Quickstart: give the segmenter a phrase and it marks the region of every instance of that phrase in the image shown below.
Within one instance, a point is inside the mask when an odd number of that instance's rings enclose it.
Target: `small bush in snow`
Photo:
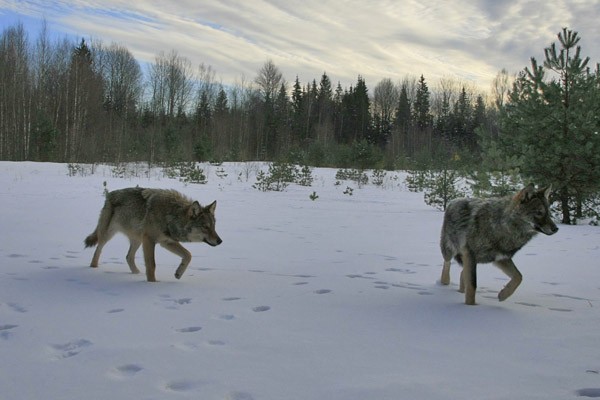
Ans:
[[[302,186],[308,186],[308,187],[312,186],[312,184],[314,180],[311,169],[308,165],[304,165],[298,173],[297,171],[296,178],[296,183]]]
[[[257,178],[256,183],[252,186],[256,189],[263,191],[284,191],[290,183],[295,182],[298,173],[297,169],[294,165],[287,163],[270,163],[268,173],[261,171],[257,174]]]
[[[192,162],[180,162],[169,165],[163,169],[165,175],[171,179],[178,178],[180,182],[188,184],[192,183],[195,184],[207,184],[207,179],[203,169],[199,167],[198,163]]]
[[[339,169],[336,174],[336,179],[341,180],[351,180],[355,182],[359,187],[359,188],[368,183],[368,177],[364,171],[359,169]]]
[[[372,183],[377,186],[381,187],[384,184],[387,173],[385,170],[380,169],[376,169],[372,171],[371,179]]]
[[[424,191],[424,197],[425,203],[438,209],[445,210],[448,203],[453,199],[465,196],[466,193],[459,186],[460,174],[454,170],[449,170],[436,171],[428,171]]]

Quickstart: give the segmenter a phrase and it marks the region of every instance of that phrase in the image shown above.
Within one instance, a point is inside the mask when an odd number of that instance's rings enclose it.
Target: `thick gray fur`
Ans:
[[[487,199],[458,199],[451,202],[445,212],[440,244],[444,262],[441,283],[447,286],[450,282],[450,265],[452,257],[463,266],[460,284],[460,291],[465,293],[465,304],[475,305],[475,291],[477,286],[476,267],[478,263],[493,263],[511,278],[507,285],[499,292],[498,297],[501,302],[512,295],[521,282],[522,276],[511,259],[516,253],[539,232],[550,236],[559,230],[552,220],[549,205],[550,187],[536,190],[533,185],[529,185],[513,196]]]
[[[191,253],[180,244],[180,242],[204,242],[212,246],[220,245],[222,241],[215,230],[215,217],[216,201],[205,207],[174,190],[150,189],[136,187],[117,190],[108,193],[104,206],[101,211],[96,229],[84,241],[87,248],[97,245],[90,267],[98,267],[100,255],[105,244],[118,232],[125,234],[130,240],[130,245],[126,260],[132,273],[139,273],[135,260],[135,255],[140,246],[143,246],[147,280],[151,282],[155,281],[155,245],[159,244],[168,250],[180,256],[182,260],[175,274],[177,279],[181,278],[191,260]]]

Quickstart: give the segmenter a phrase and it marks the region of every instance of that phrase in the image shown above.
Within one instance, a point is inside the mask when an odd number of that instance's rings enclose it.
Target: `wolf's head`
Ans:
[[[543,233],[547,235],[552,235],[558,231],[558,228],[551,218],[549,197],[551,192],[551,186],[542,189],[536,190],[532,184],[529,185],[516,194],[513,200],[521,214],[532,226],[535,231]]]
[[[215,215],[216,205],[216,201],[206,207],[202,207],[197,201],[194,201],[188,211],[188,215],[189,221],[187,225],[187,240],[193,242],[204,242],[212,246],[216,246],[222,243],[222,241],[215,229],[216,223]]]

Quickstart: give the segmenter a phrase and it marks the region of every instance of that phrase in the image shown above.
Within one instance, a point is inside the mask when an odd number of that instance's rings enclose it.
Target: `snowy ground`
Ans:
[[[226,177],[216,177],[217,167],[210,166],[208,185],[187,185],[159,176],[113,179],[107,166],[92,175],[67,177],[67,165],[1,162],[0,167],[0,214],[2,237],[0,248],[0,398],[4,400],[78,399],[327,400],[404,399],[566,399],[600,396],[600,228],[563,226],[555,236],[538,236],[514,258],[524,275],[523,285],[503,304],[495,298],[507,279],[489,264],[479,267],[478,307],[463,306],[464,297],[455,290],[460,268],[453,266],[451,287],[437,285],[442,266],[438,242],[442,213],[423,204],[422,194],[411,193],[402,188],[402,178],[387,181],[384,189],[369,185],[359,189],[349,181],[335,187],[335,170],[316,169],[313,187],[290,186],[286,192],[260,192],[250,187],[256,178],[245,179],[246,165],[225,164]],[[215,249],[203,244],[185,244],[194,256],[190,267],[180,281],[173,276],[179,258],[157,247],[157,284],[146,283],[144,275],[131,275],[124,259],[128,243],[119,235],[105,247],[99,270],[88,268],[93,251],[83,248],[83,238],[94,229],[103,200],[103,180],[111,190],[131,186],[175,188],[205,204],[217,200],[217,230],[225,243]],[[343,193],[347,185],[355,188],[352,197]],[[308,198],[314,190],[319,197],[315,202]],[[144,266],[140,249],[137,265]]]

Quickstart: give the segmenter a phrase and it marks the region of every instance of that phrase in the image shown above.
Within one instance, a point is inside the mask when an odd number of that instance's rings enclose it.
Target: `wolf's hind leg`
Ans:
[[[140,273],[140,271],[136,265],[135,262],[135,255],[137,251],[141,245],[141,241],[138,241],[140,240],[134,238],[130,238],[130,246],[128,252],[126,256],[126,260],[129,266],[132,273],[136,274]]]
[[[92,260],[89,267],[97,268],[99,264],[99,259],[104,246],[115,234],[115,232],[111,230],[104,232],[98,232],[98,239],[97,246],[94,253]]]
[[[444,259],[442,272],[440,282],[443,285],[449,285],[450,281],[450,270],[452,257],[454,256],[453,251],[450,247],[447,242],[444,238],[446,236],[443,229],[442,236],[440,245],[443,258]]]
[[[493,263],[497,266],[507,275],[511,278],[511,279],[499,293],[498,295],[499,301],[503,301],[510,297],[521,283],[522,281],[522,275],[517,268],[514,263],[511,259],[502,259]]]
[[[175,273],[175,278],[180,279],[183,275],[188,266],[191,261],[191,253],[186,249],[178,242],[165,242],[160,245],[170,251],[180,256],[182,260]]]

